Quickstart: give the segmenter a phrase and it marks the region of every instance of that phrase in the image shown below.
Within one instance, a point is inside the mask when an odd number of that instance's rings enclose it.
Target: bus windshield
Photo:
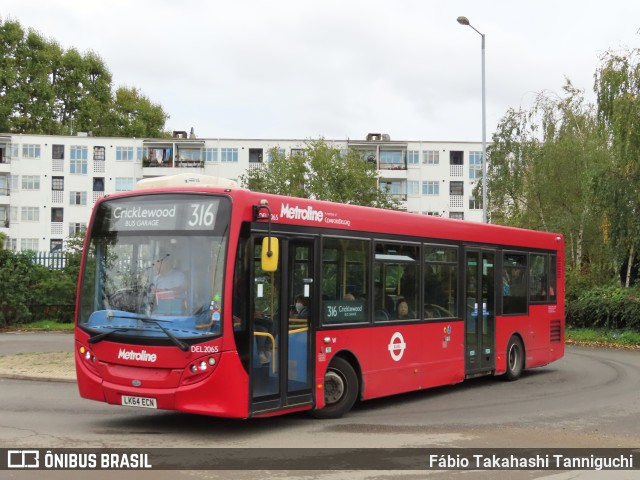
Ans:
[[[223,283],[230,211],[229,198],[194,194],[158,194],[108,200],[101,203],[96,212],[87,248],[80,293],[78,324],[92,335],[95,341],[106,337],[125,336],[128,343],[137,338],[142,342],[161,339],[181,346],[185,345],[180,339],[203,341],[221,333]]]

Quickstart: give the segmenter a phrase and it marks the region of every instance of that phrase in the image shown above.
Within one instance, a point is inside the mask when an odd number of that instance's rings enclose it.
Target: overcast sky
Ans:
[[[545,90],[561,93],[566,76],[592,100],[593,76],[604,51],[640,47],[640,0],[467,0],[82,0],[0,0],[0,16],[13,19],[60,43],[64,49],[74,47],[83,52],[91,50],[100,55],[112,73],[114,86],[136,87],[170,114],[166,130],[195,130],[196,136],[211,138],[292,138],[363,139],[368,132],[387,133],[396,140],[481,141],[481,35],[455,22],[463,14],[486,38],[487,140],[508,108],[530,107],[536,93]]]

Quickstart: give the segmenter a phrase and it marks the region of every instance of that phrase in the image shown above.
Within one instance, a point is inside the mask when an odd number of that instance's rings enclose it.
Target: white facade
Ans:
[[[269,159],[269,152],[276,147],[288,155],[306,146],[306,140],[284,139],[233,139],[187,138],[186,132],[174,132],[173,139],[149,139],[79,136],[19,135],[8,134],[0,135],[0,232],[6,235],[5,247],[14,250],[54,251],[61,249],[65,240],[72,234],[88,224],[92,207],[96,200],[105,194],[132,189],[135,182],[143,178],[190,172],[224,177],[236,180],[249,169],[262,167]],[[398,141],[384,134],[369,134],[364,140],[326,140],[341,150],[353,148],[363,152],[366,159],[377,164],[381,187],[386,187],[401,200],[407,211],[477,221],[482,221],[481,205],[474,200],[473,190],[481,177],[481,143],[463,142]]]

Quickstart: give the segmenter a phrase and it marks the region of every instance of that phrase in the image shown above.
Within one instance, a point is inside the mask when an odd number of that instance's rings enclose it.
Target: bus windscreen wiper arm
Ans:
[[[132,329],[130,328],[118,328],[113,330],[100,333],[92,336],[88,339],[88,343],[93,344],[97,343],[101,341],[107,337],[117,332],[122,332],[127,331]]]
[[[190,346],[176,337],[161,324],[162,320],[158,320],[150,318],[139,316],[135,317],[130,317],[142,321],[146,323],[152,323],[158,326],[174,344],[178,346],[181,350],[185,352],[189,350]]]

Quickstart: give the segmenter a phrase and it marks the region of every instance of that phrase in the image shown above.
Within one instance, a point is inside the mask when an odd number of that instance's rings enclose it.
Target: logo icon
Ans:
[[[33,468],[39,468],[39,450],[7,450],[7,467],[10,468],[24,469]]]
[[[391,356],[394,361],[400,361],[403,356],[405,350],[407,346],[401,333],[396,331],[392,336],[388,348]]]

